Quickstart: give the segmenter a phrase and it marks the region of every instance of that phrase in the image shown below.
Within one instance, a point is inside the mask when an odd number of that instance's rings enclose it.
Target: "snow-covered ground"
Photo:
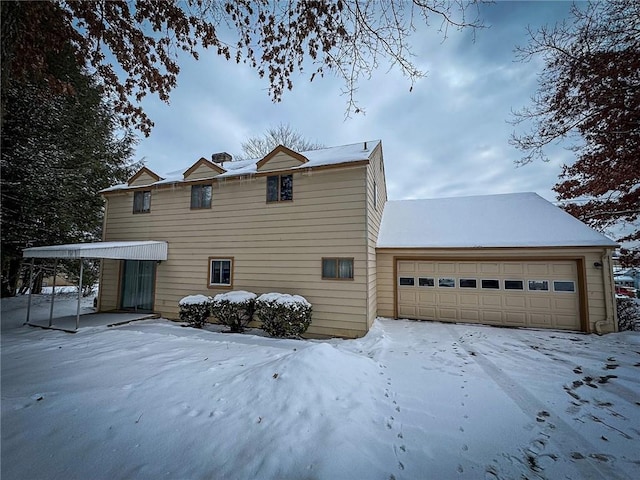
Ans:
[[[219,327],[197,330],[164,320],[149,320],[113,328],[83,328],[75,334],[19,326],[24,299],[2,299],[2,322],[16,326],[2,331],[2,479],[382,479],[636,479],[640,471],[640,333],[629,332],[599,336],[573,333],[378,319],[367,337],[356,340],[307,341],[270,339],[259,335],[219,333]],[[49,314],[44,295],[33,307],[36,314]]]

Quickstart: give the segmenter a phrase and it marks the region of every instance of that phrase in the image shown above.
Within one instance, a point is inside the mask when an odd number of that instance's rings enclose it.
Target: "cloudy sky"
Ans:
[[[536,76],[543,66],[539,61],[520,63],[515,60],[514,47],[527,44],[527,25],[534,29],[567,18],[570,2],[499,2],[481,8],[481,15],[488,28],[477,31],[475,42],[470,31],[450,31],[444,43],[437,32],[438,23],[420,29],[412,38],[416,64],[429,73],[409,91],[410,82],[397,71],[378,70],[370,80],[360,81],[357,99],[367,112],[345,118],[346,98],[341,96],[342,82],[334,77],[318,78],[310,83],[307,76],[296,77],[293,91],[286,93],[281,103],[273,104],[267,95],[268,83],[248,67],[224,60],[206,51],[198,62],[182,57],[182,70],[169,105],[148,98],[143,105],[156,125],[151,136],[140,141],[135,155],[159,174],[188,167],[198,159],[222,151],[238,155],[243,141],[281,123],[288,124],[308,139],[330,147],[374,139],[382,139],[389,199],[425,198],[533,191],[550,200],[556,199],[551,187],[555,184],[563,162],[571,161],[572,155],[562,148],[555,148],[550,163],[541,162],[518,168],[513,164],[521,154],[507,142],[514,127],[508,123],[511,110],[525,106],[536,89]]]

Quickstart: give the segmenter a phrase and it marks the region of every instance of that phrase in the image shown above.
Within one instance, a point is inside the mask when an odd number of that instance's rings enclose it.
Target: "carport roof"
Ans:
[[[24,249],[23,254],[24,258],[65,258],[69,259],[92,258],[120,259],[135,260],[167,260],[167,243],[163,241],[114,241],[112,242],[100,242],[45,246],[28,248]]]
[[[616,243],[536,194],[530,192],[524,193],[418,200],[388,201],[385,206],[377,244],[377,248],[455,248],[554,247],[590,246],[617,247]]]

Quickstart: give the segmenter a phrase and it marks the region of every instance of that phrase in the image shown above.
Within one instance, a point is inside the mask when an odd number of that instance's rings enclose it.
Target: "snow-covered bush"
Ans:
[[[255,314],[262,321],[262,327],[270,336],[277,337],[296,337],[302,335],[308,328],[311,323],[312,306],[303,296],[275,293],[266,293],[257,298]]]
[[[634,331],[640,331],[640,303],[636,299],[620,296],[616,296],[618,327],[619,331],[631,330]]]
[[[203,295],[191,295],[181,299],[179,302],[179,317],[181,321],[188,322],[189,325],[195,328],[202,328],[210,315],[211,297]]]
[[[219,322],[229,327],[232,332],[242,332],[252,319],[254,311],[256,295],[253,293],[245,291],[233,291],[216,295],[211,304],[211,315],[216,318]]]

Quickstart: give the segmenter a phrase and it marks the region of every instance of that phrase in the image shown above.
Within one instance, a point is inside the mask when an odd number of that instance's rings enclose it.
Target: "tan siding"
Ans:
[[[220,174],[219,172],[204,163],[203,165],[201,165],[188,175],[185,179],[192,180],[202,179],[206,179],[214,177]]]
[[[157,180],[150,175],[144,172],[129,185],[131,186],[138,186],[149,185],[157,181]]]
[[[105,231],[105,240],[163,240],[169,243],[168,260],[158,265],[154,309],[167,318],[178,318],[177,301],[184,296],[199,293],[210,295],[226,291],[207,287],[208,257],[234,257],[233,289],[249,290],[258,294],[274,291],[303,295],[313,304],[314,312],[310,335],[362,336],[367,330],[367,245],[365,207],[367,200],[365,189],[366,166],[294,174],[294,201],[266,204],[266,177],[257,177],[250,180],[214,180],[212,209],[194,211],[190,209],[190,187],[184,186],[152,190],[151,213],[143,215],[131,215],[132,193],[109,196],[109,214]],[[346,281],[321,280],[321,259],[328,256],[348,256],[354,258],[355,279]],[[105,295],[117,299],[117,292],[111,292],[117,283],[112,279],[104,285]]]
[[[373,154],[367,167],[367,279],[367,290],[368,294],[367,315],[368,326],[370,327],[378,314],[377,287],[377,274],[376,247],[382,215],[386,199],[386,182],[384,172],[384,165],[381,144]],[[377,199],[374,207],[374,198],[377,194]]]
[[[394,257],[434,257],[446,259],[484,258],[488,257],[504,259],[525,257],[534,259],[571,258],[579,259],[584,261],[585,270],[587,314],[588,330],[608,332],[616,330],[615,317],[611,302],[611,288],[607,288],[605,278],[612,276],[606,267],[595,267],[594,263],[602,263],[602,256],[610,255],[606,249],[592,248],[583,248],[533,249],[529,248],[515,249],[484,249],[454,250],[436,249],[430,250],[408,249],[387,249],[378,251],[377,258],[378,286],[377,292],[378,298],[378,314],[387,317],[395,317],[394,276]]]
[[[293,158],[285,153],[282,152],[277,154],[257,170],[260,171],[282,170],[294,167],[297,167],[301,165],[301,162],[297,159]]]
[[[115,260],[103,259],[101,267],[101,275],[99,291],[99,300],[98,307],[100,311],[114,310],[118,308],[118,292],[120,265],[120,260]]]

